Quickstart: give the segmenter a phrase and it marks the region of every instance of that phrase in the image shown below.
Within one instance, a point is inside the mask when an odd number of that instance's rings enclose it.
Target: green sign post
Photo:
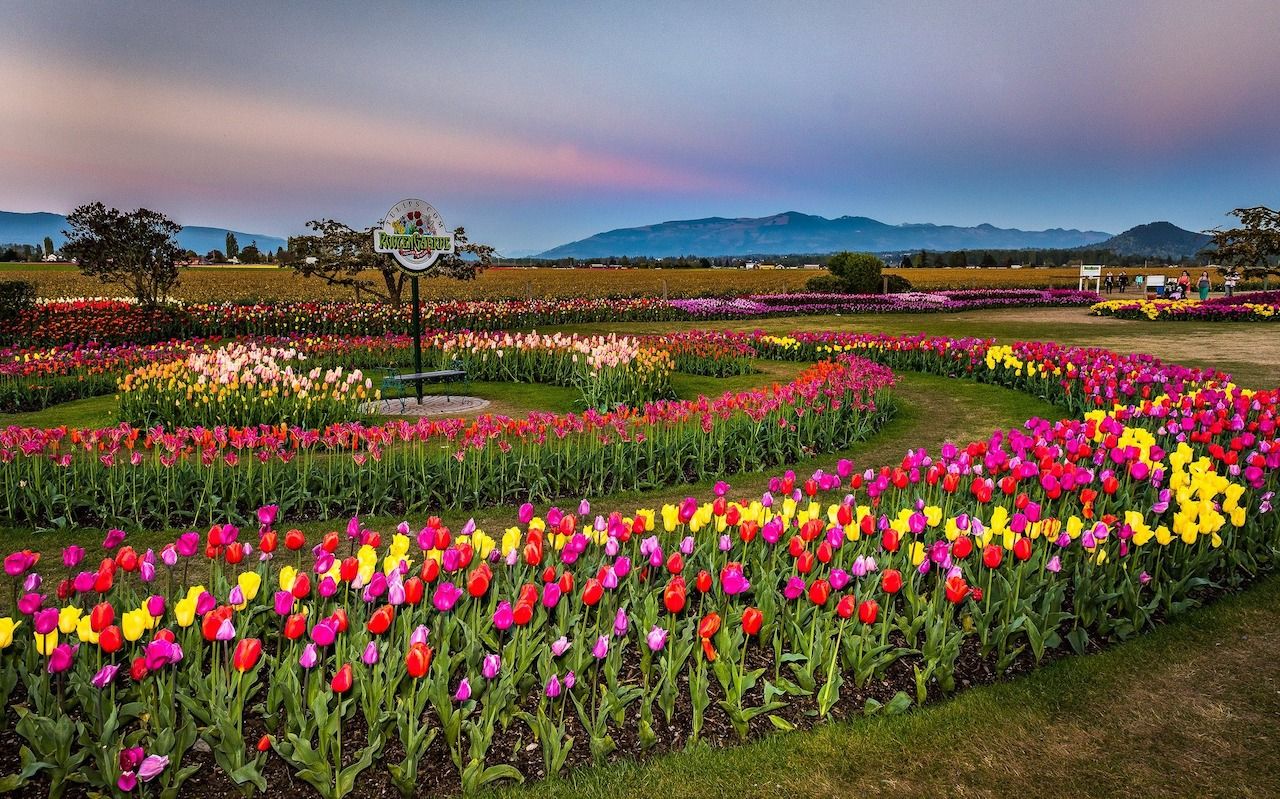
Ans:
[[[396,204],[383,219],[381,227],[375,230],[373,245],[376,252],[391,254],[402,270],[410,276],[412,310],[412,332],[414,343],[414,375],[422,375],[422,334],[419,279],[442,254],[454,253],[454,241],[441,216],[430,204],[418,199],[405,199]],[[422,402],[422,380],[413,380],[418,404]]]

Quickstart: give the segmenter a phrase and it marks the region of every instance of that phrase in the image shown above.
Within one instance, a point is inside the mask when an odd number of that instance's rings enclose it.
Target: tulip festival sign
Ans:
[[[393,206],[383,219],[380,228],[374,230],[373,248],[376,252],[391,254],[402,269],[413,275],[424,273],[441,255],[454,253],[454,239],[447,229],[439,212],[427,202],[419,199],[404,199]]]
[[[382,221],[381,227],[373,230],[373,248],[375,252],[390,254],[404,272],[410,276],[412,315],[412,333],[414,345],[414,374],[407,377],[413,382],[418,403],[422,402],[422,381],[427,377],[422,372],[421,340],[422,336],[419,278],[442,255],[455,252],[454,236],[447,229],[439,212],[427,202],[419,199],[404,199],[392,206]]]

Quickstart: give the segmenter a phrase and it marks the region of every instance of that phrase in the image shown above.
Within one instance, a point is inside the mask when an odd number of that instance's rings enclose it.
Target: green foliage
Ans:
[[[240,250],[236,236],[232,232],[228,231],[225,240],[226,258],[239,258]]]
[[[827,264],[828,275],[820,276],[809,281],[807,288],[811,291],[859,294],[879,293],[883,290],[882,279],[883,261],[869,253],[840,252],[830,258]]]
[[[33,306],[36,298],[36,287],[34,283],[23,280],[14,280],[10,281],[0,281],[0,322],[15,318],[23,311]]]

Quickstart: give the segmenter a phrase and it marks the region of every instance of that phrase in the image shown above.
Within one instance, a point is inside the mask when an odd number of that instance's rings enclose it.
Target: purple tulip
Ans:
[[[183,557],[192,557],[199,551],[200,537],[198,533],[192,532],[186,532],[179,536],[175,543],[175,547],[178,554]]]
[[[646,642],[650,650],[654,652],[662,651],[665,647],[667,639],[667,631],[659,626],[654,625],[646,636]]]
[[[565,653],[570,647],[570,641],[564,636],[562,636],[554,642],[553,642],[550,648],[554,657],[559,657]]]
[[[29,572],[23,582],[23,590],[27,592],[33,592],[38,591],[42,583],[42,578],[40,574],[36,572]]]
[[[164,614],[166,606],[165,598],[161,595],[156,594],[149,597],[146,602],[146,607],[148,614],[155,618],[159,618]]]
[[[79,565],[85,556],[85,550],[81,547],[77,545],[71,545],[64,548],[62,555],[62,559],[65,567],[69,569]]]
[[[549,698],[555,698],[559,696],[561,692],[561,683],[558,676],[553,674],[551,678],[547,682],[544,691],[545,695]]]
[[[1061,561],[1059,556],[1055,555],[1050,558],[1050,560],[1045,564],[1045,569],[1053,573],[1058,573],[1061,569]]]
[[[215,634],[215,640],[224,642],[234,640],[236,635],[235,628],[230,619],[226,617],[220,624]]]
[[[308,643],[304,648],[299,658],[299,663],[301,667],[308,670],[316,666],[319,659],[316,645],[312,643]]]
[[[102,543],[102,548],[108,550],[114,549],[120,546],[124,541],[126,537],[126,533],[122,530],[118,529],[109,530]]]
[[[501,600],[494,612],[492,619],[494,627],[501,631],[509,629],[514,623],[513,609],[509,601]]]
[[[609,638],[605,635],[600,635],[591,650],[593,655],[597,659],[601,659],[607,656],[609,644]]]
[[[292,611],[294,602],[294,598],[291,592],[282,590],[274,592],[273,601],[273,608],[276,614],[280,616],[288,616]]]
[[[376,642],[369,641],[362,653],[361,660],[365,665],[372,666],[378,662],[379,658],[379,654]]]
[[[178,560],[178,554],[175,547],[171,544],[164,547],[161,551],[161,559],[166,566],[171,567],[175,566]]]
[[[319,646],[326,647],[332,644],[335,640],[337,631],[335,623],[330,619],[324,619],[315,623],[310,632],[310,636],[313,642]]]
[[[410,644],[421,643],[427,643],[430,632],[429,628],[424,625],[420,625],[412,632],[410,639]]]
[[[443,582],[434,590],[432,601],[435,608],[441,612],[447,612],[451,610],[462,596],[463,592],[459,589],[451,582]]]
[[[169,760],[167,756],[159,755],[150,755],[145,758],[138,769],[138,776],[143,782],[147,782],[160,775],[169,764]]]
[[[103,689],[113,681],[119,670],[120,666],[116,664],[108,664],[99,669],[91,680],[91,685],[96,688]]]
[[[518,511],[518,520],[520,524],[528,524],[534,516],[535,512],[534,506],[530,503],[526,502],[521,505]]]
[[[453,697],[456,702],[464,702],[471,698],[471,688],[468,680],[464,677],[461,681],[458,688]]]
[[[492,680],[497,677],[501,669],[501,658],[499,654],[492,653],[483,658],[482,669],[482,675],[488,680]]]
[[[58,628],[59,616],[59,611],[55,608],[46,608],[35,612],[33,619],[33,625],[35,633],[39,635],[46,635],[52,632]]]
[[[332,597],[338,591],[338,582],[331,576],[325,576],[320,582],[317,590],[321,597],[326,598]]]
[[[49,674],[57,674],[67,671],[72,666],[75,655],[79,648],[78,644],[73,646],[65,644],[60,644],[50,653],[47,669]]]
[[[563,682],[564,689],[567,691],[572,689],[576,682],[575,672],[571,670],[565,675]]]
[[[267,505],[258,509],[257,516],[261,528],[265,530],[270,528],[274,524],[280,508],[276,505]]]

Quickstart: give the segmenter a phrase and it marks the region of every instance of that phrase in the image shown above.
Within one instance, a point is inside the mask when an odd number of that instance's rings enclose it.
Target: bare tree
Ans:
[[[319,234],[291,238],[288,245],[293,261],[280,266],[294,269],[304,277],[317,277],[332,285],[351,287],[358,294],[365,292],[396,305],[401,303],[409,275],[402,270],[391,255],[373,251],[373,226],[359,231],[337,220],[323,219],[308,222],[307,226]],[[446,277],[463,280],[472,279],[492,261],[493,247],[468,241],[464,228],[454,229],[455,253],[442,255],[427,269],[419,274],[424,277]]]

